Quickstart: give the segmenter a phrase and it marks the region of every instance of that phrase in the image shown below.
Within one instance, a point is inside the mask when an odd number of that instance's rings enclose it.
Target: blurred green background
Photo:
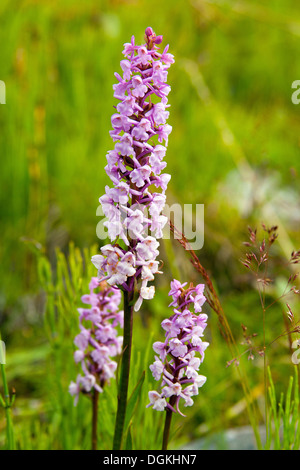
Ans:
[[[6,105],[0,105],[0,146],[1,150],[0,193],[1,238],[0,251],[0,321],[2,335],[7,347],[7,368],[10,382],[17,390],[15,417],[18,435],[22,436],[27,425],[27,441],[19,444],[28,447],[77,447],[80,439],[63,444],[56,434],[61,419],[55,413],[55,393],[49,403],[51,379],[56,374],[46,366],[52,350],[43,324],[46,305],[45,286],[38,275],[38,258],[43,256],[48,259],[56,279],[57,249],[68,258],[71,241],[81,252],[99,244],[96,234],[98,200],[109,181],[103,169],[107,151],[112,148],[110,119],[115,103],[112,92],[115,71],[120,72],[123,44],[135,35],[137,43],[143,42],[144,29],[150,25],[157,34],[162,34],[176,60],[169,73],[170,93],[170,123],[173,128],[167,152],[167,170],[172,176],[168,191],[169,203],[205,204],[205,240],[203,249],[198,252],[201,261],[211,274],[219,293],[229,322],[239,342],[242,322],[253,332],[261,332],[261,316],[256,292],[252,289],[251,281],[240,262],[248,225],[259,226],[261,222],[279,225],[279,242],[275,251],[277,261],[299,246],[300,199],[299,184],[300,173],[299,140],[300,107],[291,103],[292,82],[300,78],[300,13],[298,0],[192,0],[138,1],[2,0],[0,5],[1,35],[0,79],[6,83]],[[184,425],[179,419],[178,445],[212,431],[247,423],[243,397],[234,372],[224,366],[231,357],[217,327],[217,320],[212,312],[208,333],[211,344],[202,371],[209,379]],[[168,285],[171,278],[178,275],[183,280],[201,281],[178,244],[166,244],[161,251],[165,261],[165,276],[161,281],[157,301],[146,303],[141,321],[136,321],[137,345],[142,347],[150,329],[161,335],[159,323],[166,315]],[[269,353],[276,355],[276,370],[288,378],[291,361],[285,339]],[[278,307],[268,320],[268,336],[273,340],[283,329],[282,308]],[[257,360],[246,365],[251,382],[259,397],[261,393],[261,362]],[[0,435],[3,444],[4,415],[0,409]],[[66,386],[74,370],[62,372]],[[72,311],[66,313],[76,319],[76,303],[73,298]],[[38,444],[37,435],[43,432],[46,438]],[[87,277],[78,288],[80,293],[87,284]],[[66,349],[72,351],[71,334]]]

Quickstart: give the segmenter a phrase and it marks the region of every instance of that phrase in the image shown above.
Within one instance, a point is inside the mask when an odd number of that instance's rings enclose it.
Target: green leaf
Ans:
[[[145,379],[145,371],[143,371],[141,377],[138,382],[131,395],[127,403],[126,416],[125,420],[124,429],[127,429],[129,425],[131,419],[138,400],[140,396],[143,384]]]
[[[132,441],[131,428],[132,424],[130,421],[130,424],[128,428],[126,439],[125,448],[125,450],[132,450]]]

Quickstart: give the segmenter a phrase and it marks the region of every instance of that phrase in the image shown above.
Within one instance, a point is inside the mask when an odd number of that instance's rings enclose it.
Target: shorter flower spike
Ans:
[[[75,337],[74,342],[77,348],[74,353],[74,359],[76,363],[80,363],[84,375],[78,374],[76,382],[71,382],[69,389],[69,393],[75,397],[74,405],[77,404],[80,392],[88,394],[94,389],[101,393],[104,385],[113,377],[118,364],[110,358],[121,354],[123,336],[118,336],[117,325],[123,326],[123,311],[118,310],[121,299],[121,291],[114,287],[109,286],[105,281],[100,282],[95,276],[90,280],[90,294],[84,295],[81,299],[83,303],[91,305],[89,308],[78,308],[80,333]]]
[[[177,412],[184,416],[179,407],[179,403],[182,399],[185,406],[193,406],[193,396],[198,394],[198,389],[204,385],[206,378],[198,372],[201,364],[204,359],[204,353],[209,343],[202,341],[203,333],[207,325],[207,315],[202,313],[202,306],[206,300],[203,294],[204,285],[200,284],[195,287],[191,285],[185,289],[186,283],[182,284],[176,280],[172,280],[169,294],[173,300],[171,304],[174,314],[169,318],[162,321],[161,325],[165,332],[165,342],[158,341],[153,344],[153,348],[156,354],[154,363],[150,366],[154,379],[161,382],[161,392],[153,391],[148,392],[150,402],[147,406],[159,411],[169,409],[173,412]]]

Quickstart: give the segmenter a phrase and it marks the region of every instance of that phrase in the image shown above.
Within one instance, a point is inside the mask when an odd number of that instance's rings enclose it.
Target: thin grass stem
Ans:
[[[6,424],[6,441],[8,450],[15,450],[15,441],[13,424],[12,413],[11,409],[14,399],[14,395],[12,398],[9,391],[9,389],[6,375],[5,364],[1,362],[0,366],[3,385],[4,394],[4,398],[1,397],[1,405],[5,408]],[[0,335],[0,342],[1,340],[1,333]]]

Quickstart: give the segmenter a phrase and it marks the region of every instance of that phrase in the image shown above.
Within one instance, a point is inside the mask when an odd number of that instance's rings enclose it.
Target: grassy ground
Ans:
[[[259,301],[246,271],[240,263],[248,223],[259,227],[261,222],[280,225],[275,267],[282,264],[281,258],[300,246],[299,177],[300,173],[299,140],[300,107],[291,103],[292,81],[299,79],[300,15],[297,0],[232,0],[98,1],[2,0],[0,5],[1,41],[0,79],[6,83],[6,104],[0,107],[0,146],[1,150],[0,195],[1,236],[0,303],[1,332],[7,346],[7,368],[9,383],[16,388],[15,422],[18,448],[89,448],[87,402],[75,410],[65,388],[77,372],[72,362],[72,335],[76,328],[76,308],[92,271],[83,269],[81,257],[70,246],[70,241],[87,257],[91,246],[100,245],[96,235],[98,199],[109,180],[103,170],[106,152],[113,146],[109,134],[114,102],[112,88],[122,55],[122,46],[134,34],[139,44],[148,25],[161,35],[177,60],[170,70],[170,123],[173,127],[167,154],[168,171],[172,176],[168,191],[169,202],[205,204],[205,244],[198,254],[203,264],[212,275],[229,322],[239,344],[242,338],[241,322],[258,335],[258,342],[262,344],[262,325]],[[180,445],[203,434],[249,423],[236,370],[224,367],[231,356],[218,328],[216,315],[211,312],[208,333],[211,344],[202,370],[208,381],[196,405],[185,420],[176,420],[173,445]],[[173,276],[201,281],[178,246],[166,242],[162,255],[165,260],[165,275],[155,302],[148,302],[135,327],[137,358],[150,331],[159,336],[159,322],[166,314],[168,283]],[[284,389],[292,372],[288,341],[285,337],[270,347],[275,382]],[[263,416],[262,358],[244,364]],[[272,341],[285,328],[282,316],[287,308],[279,306],[267,317],[267,341]],[[136,414],[136,425],[144,423],[145,433],[156,417],[144,419],[144,411]],[[56,314],[54,331],[49,324],[49,298],[52,294]],[[70,273],[79,282],[64,295],[65,281]],[[157,441],[141,442],[137,431],[134,435],[136,447],[158,446]],[[112,413],[106,410],[107,436],[111,431],[114,402],[111,398]],[[0,445],[4,445],[4,414],[0,414]],[[65,254],[71,266],[61,278],[56,268],[63,269]],[[132,380],[133,387],[145,365],[143,357]],[[270,293],[270,301],[279,293],[282,270],[277,283]],[[100,441],[109,449],[104,430]],[[54,281],[50,280],[49,269],[53,269]]]

